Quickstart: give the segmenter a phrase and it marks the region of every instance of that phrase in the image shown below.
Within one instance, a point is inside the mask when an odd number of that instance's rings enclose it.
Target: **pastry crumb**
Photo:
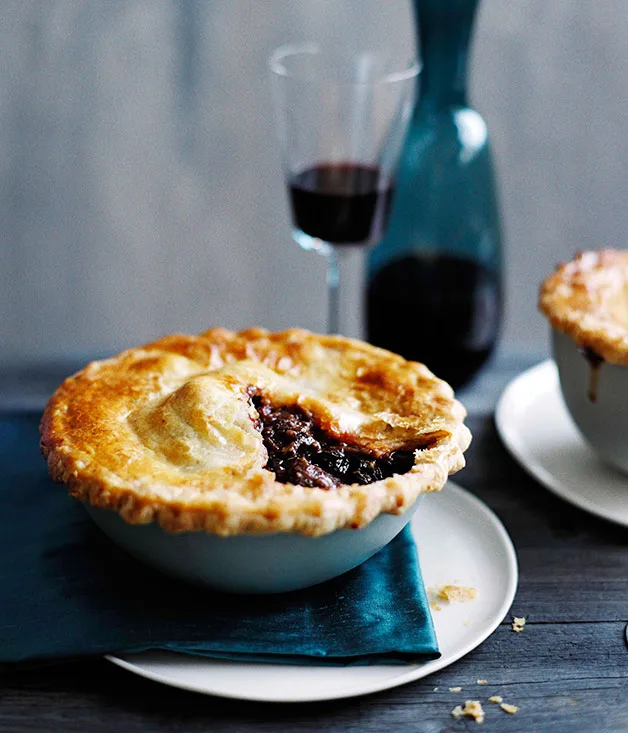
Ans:
[[[476,684],[481,685],[485,685],[487,684],[487,680],[485,679],[477,679],[476,682]]]
[[[499,704],[503,702],[503,698],[500,696],[492,696],[488,698],[488,702]]]
[[[437,598],[450,603],[462,603],[474,600],[477,596],[478,592],[477,588],[470,586],[444,585],[438,591]]]
[[[437,692],[439,689],[438,685],[437,687],[435,687],[433,688],[433,692]]]
[[[466,716],[474,719],[480,725],[484,720],[485,714],[480,701],[476,700],[466,700],[464,707],[458,705],[451,711],[451,715],[456,718]]]
[[[449,690],[451,692],[460,692],[462,689],[462,687],[458,686],[456,687],[450,687]]]
[[[523,631],[526,623],[526,617],[519,617],[513,616],[512,627],[512,631],[519,633]]]
[[[429,604],[432,609],[433,610],[438,611],[442,610],[440,605],[434,600],[431,600]]]
[[[519,711],[519,707],[518,706],[502,702],[500,705],[500,708],[509,714],[513,715],[517,713]]]

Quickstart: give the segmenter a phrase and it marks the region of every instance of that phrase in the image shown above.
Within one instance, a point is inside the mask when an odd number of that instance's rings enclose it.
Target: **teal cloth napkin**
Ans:
[[[368,562],[337,579],[306,590],[271,596],[239,596],[207,591],[171,579],[133,559],[114,545],[92,522],[81,505],[68,497],[65,487],[52,483],[39,451],[38,414],[26,413],[0,414],[0,663],[21,662],[159,649],[233,659],[320,664],[411,663],[440,656],[412,539],[408,528]]]

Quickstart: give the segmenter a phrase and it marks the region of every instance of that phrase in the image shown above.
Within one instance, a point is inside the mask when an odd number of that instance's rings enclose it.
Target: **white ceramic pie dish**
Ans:
[[[71,496],[84,502],[97,524],[117,543],[143,561],[187,581],[233,592],[272,593],[298,589],[326,581],[355,567],[386,545],[410,521],[418,495],[442,488],[447,476],[462,468],[471,433],[464,424],[465,411],[449,386],[422,365],[356,340],[292,329],[274,334],[258,327],[235,332],[216,327],[200,335],[174,334],[90,365],[63,382],[47,403],[41,423],[41,448],[53,480],[66,485]]]
[[[227,592],[264,594],[291,591],[315,585],[338,576],[357,566],[379,551],[399,533],[411,519],[419,503],[420,495],[412,506],[401,515],[381,514],[362,529],[342,529],[316,537],[285,533],[266,535],[240,535],[225,537],[204,532],[168,533],[157,524],[133,525],[124,521],[117,512],[98,508],[86,503],[85,507],[98,526],[118,545],[135,557],[171,576],[196,584]]]
[[[568,410],[580,432],[602,461],[628,474],[628,367],[604,362],[597,368],[588,361],[571,337],[552,329],[553,356],[558,368],[561,391]],[[593,391],[594,400],[589,395]]]

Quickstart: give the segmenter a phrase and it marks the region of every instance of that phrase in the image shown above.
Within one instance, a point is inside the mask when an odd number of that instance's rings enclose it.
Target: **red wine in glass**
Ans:
[[[385,228],[393,195],[392,182],[375,167],[352,163],[323,163],[296,173],[289,182],[293,219],[295,226],[308,237],[336,246],[349,245],[365,246],[379,241]]]

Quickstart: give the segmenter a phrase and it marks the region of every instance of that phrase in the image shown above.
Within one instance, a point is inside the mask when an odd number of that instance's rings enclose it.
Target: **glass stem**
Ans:
[[[364,288],[364,272],[366,248],[342,245],[338,247],[331,247],[327,254],[328,316],[328,333],[362,339],[364,334],[363,314],[364,310],[363,305],[365,297]]]
[[[339,318],[340,306],[339,302],[340,290],[340,275],[336,248],[332,247],[326,254],[327,262],[328,311],[327,326],[327,332],[330,334],[339,334]]]

